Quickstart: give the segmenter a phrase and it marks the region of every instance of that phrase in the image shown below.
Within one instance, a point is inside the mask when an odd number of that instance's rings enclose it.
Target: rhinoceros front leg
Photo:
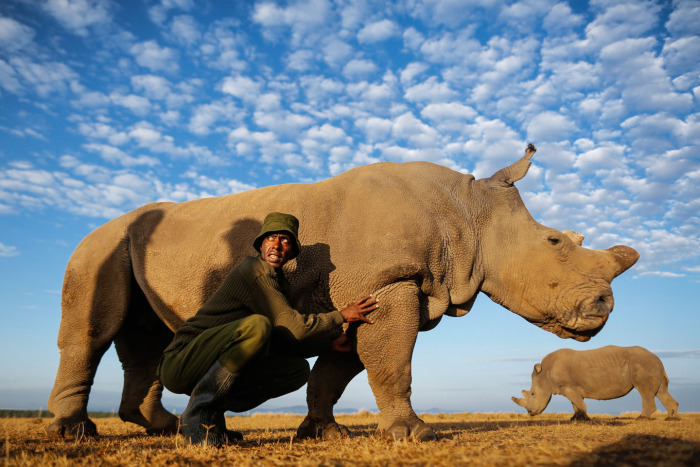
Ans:
[[[418,286],[411,282],[400,282],[390,285],[376,293],[380,308],[371,315],[374,324],[362,324],[357,331],[357,343],[358,353],[368,373],[368,379],[380,411],[380,420],[376,434],[396,439],[411,437],[423,441],[437,439],[434,431],[417,416],[412,408],[410,400],[411,390],[411,359],[420,324],[420,303]]]
[[[338,424],[333,415],[333,409],[349,382],[365,368],[355,352],[346,353],[334,352],[329,352],[319,356],[312,369],[307,386],[307,403],[309,412],[297,431],[297,438],[303,439],[312,438],[334,439],[351,436],[349,430],[344,426]]]
[[[562,389],[561,394],[568,398],[572,404],[574,410],[574,414],[571,419],[573,421],[587,421],[591,419],[587,415],[587,407],[582,396],[575,390],[567,387]]]

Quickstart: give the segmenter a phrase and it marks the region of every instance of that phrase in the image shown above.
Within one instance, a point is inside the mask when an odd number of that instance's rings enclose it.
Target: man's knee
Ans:
[[[254,314],[238,321],[239,323],[238,331],[241,340],[250,340],[258,342],[267,342],[270,338],[272,331],[272,324],[268,318],[262,315]]]

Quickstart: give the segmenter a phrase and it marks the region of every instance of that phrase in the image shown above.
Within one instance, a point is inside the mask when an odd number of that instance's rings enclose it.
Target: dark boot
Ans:
[[[231,443],[238,442],[243,440],[243,436],[240,432],[232,430],[228,430],[226,427],[225,416],[224,417],[225,410],[218,410],[216,416],[216,420],[217,422],[215,428],[217,434],[221,434],[227,439],[227,443]]]
[[[196,385],[192,391],[188,405],[180,418],[180,432],[193,444],[211,445],[218,446],[227,443],[228,439],[223,415],[225,410],[223,404],[225,398],[238,375],[225,367],[217,360]]]

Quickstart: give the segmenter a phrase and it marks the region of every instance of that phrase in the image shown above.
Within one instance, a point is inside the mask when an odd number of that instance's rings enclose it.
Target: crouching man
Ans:
[[[226,429],[224,412],[246,412],[268,400],[297,390],[307,382],[310,371],[305,357],[327,350],[350,351],[350,345],[342,330],[342,322],[361,321],[371,323],[364,315],[378,308],[376,298],[366,296],[340,311],[305,315],[292,308],[287,298],[288,285],[281,266],[299,254],[298,221],[293,215],[273,212],[265,218],[261,231],[254,241],[254,248],[261,253],[255,257],[246,257],[226,278],[210,299],[178,329],[171,343],[166,349],[159,365],[158,374],[165,387],[172,392],[190,395],[189,403],[180,418],[180,432],[193,444],[220,445],[243,439],[241,433]]]

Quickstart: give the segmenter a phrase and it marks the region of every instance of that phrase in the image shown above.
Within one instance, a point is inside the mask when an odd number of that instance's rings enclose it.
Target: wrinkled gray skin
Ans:
[[[382,163],[359,167],[319,183],[271,186],[231,195],[179,203],[152,203],[119,217],[92,232],[77,247],[68,264],[64,280],[61,323],[58,342],[61,356],[55,385],[48,402],[55,417],[48,430],[57,435],[93,434],[97,431],[85,412],[90,389],[101,356],[113,341],[125,373],[120,417],[156,433],[175,431],[177,419],[160,405],[162,386],[154,374],[162,351],[180,324],[198,310],[232,268],[253,251],[251,245],[267,212],[287,212],[299,217],[302,249],[298,257],[284,266],[292,287],[290,301],[301,312],[318,313],[340,308],[372,292],[382,307],[370,315],[375,324],[354,325],[347,331],[358,353],[326,353],[317,358],[307,387],[308,416],[298,429],[298,436],[331,438],[349,434],[333,417],[333,407],[350,380],[365,368],[381,414],[378,432],[389,437],[435,439],[433,431],[417,417],[410,404],[411,359],[418,331],[435,328],[443,315],[462,316],[469,311],[479,291],[525,319],[561,337],[586,341],[601,329],[613,307],[611,280],[635,263],[639,253],[622,245],[599,251],[580,247],[581,237],[539,225],[527,211],[513,183],[526,175],[534,149],[531,145],[522,159],[482,180],[428,162]]]
[[[643,409],[639,418],[648,419],[656,410],[655,398],[658,397],[668,412],[666,420],[677,420],[678,403],[668,392],[668,378],[662,363],[656,355],[641,347],[629,347],[608,346],[597,349],[580,351],[569,349],[560,349],[545,356],[541,362],[535,365],[532,375],[532,386],[530,392],[522,391],[524,398],[511,397],[515,403],[527,409],[528,413],[532,416],[542,413],[547,406],[553,393],[562,395],[570,400],[574,409],[572,420],[589,420],[584,398],[607,400],[622,397],[635,388],[641,393]]]

